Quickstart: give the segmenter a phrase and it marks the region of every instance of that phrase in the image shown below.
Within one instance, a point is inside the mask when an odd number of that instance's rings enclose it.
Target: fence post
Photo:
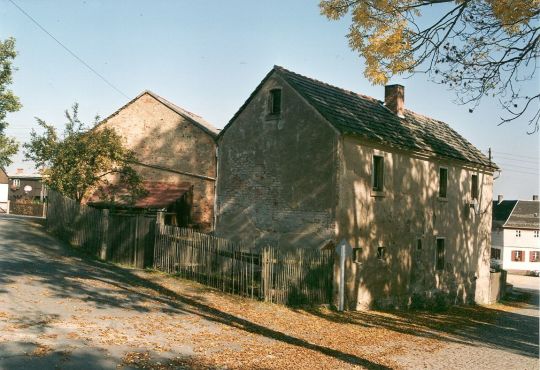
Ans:
[[[158,211],[156,214],[156,223],[159,225],[164,225],[165,217],[165,212],[163,211]]]
[[[103,261],[107,259],[108,251],[108,245],[109,223],[109,210],[107,209],[103,209],[102,212],[102,226],[103,224],[102,233],[101,244],[100,253],[100,257]]]
[[[10,200],[8,200],[7,203],[7,207],[6,214],[9,214],[10,212]]]
[[[154,240],[153,257],[153,268],[160,269],[164,271],[168,272],[164,264],[163,258],[164,254],[164,244],[162,238],[163,229],[164,221],[164,212],[159,210],[156,214],[156,220]],[[170,239],[166,240],[170,243]]]

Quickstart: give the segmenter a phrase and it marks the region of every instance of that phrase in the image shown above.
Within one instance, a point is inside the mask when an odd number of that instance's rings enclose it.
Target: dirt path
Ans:
[[[84,369],[149,368],[162,369],[179,368],[297,369],[404,368],[505,368],[538,369],[538,315],[526,316],[520,310],[529,308],[520,303],[484,308],[457,308],[444,313],[358,312],[341,314],[328,310],[297,310],[227,295],[194,283],[169,277],[163,274],[122,268],[90,259],[57,241],[31,220],[0,217],[0,369]]]

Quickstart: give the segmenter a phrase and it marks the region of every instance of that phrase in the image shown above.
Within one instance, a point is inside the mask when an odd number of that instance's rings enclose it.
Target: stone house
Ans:
[[[138,161],[133,165],[144,181],[144,186],[149,192],[148,196],[136,204],[143,204],[150,209],[174,209],[173,213],[182,210],[185,214],[177,216],[174,223],[197,228],[207,232],[213,228],[216,169],[216,147],[215,140],[218,130],[199,116],[185,110],[150,91],[144,91],[132,100],[105,119],[96,127],[112,127],[122,138],[125,146],[134,151]],[[170,206],[162,203],[170,200]],[[175,194],[179,197],[176,199],[170,198]]]
[[[493,202],[492,238],[491,255],[492,263],[500,266],[510,273],[519,274],[536,274],[536,271],[540,271],[540,202],[537,195],[533,196],[532,200],[503,200],[502,195],[499,195],[498,200]]]
[[[441,294],[455,302],[487,302],[489,298],[489,259],[493,173],[498,167],[445,123],[404,109],[404,87],[399,85],[386,86],[384,101],[341,89],[276,66],[267,75],[218,136],[218,166],[216,235],[260,247],[270,245],[286,250],[329,247],[344,239],[353,247],[353,254],[346,266],[346,299],[348,308],[359,309],[375,306],[402,306]]]

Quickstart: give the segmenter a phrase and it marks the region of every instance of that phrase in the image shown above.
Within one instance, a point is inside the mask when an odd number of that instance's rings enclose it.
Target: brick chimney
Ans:
[[[19,168],[16,169],[16,174],[23,174],[24,170],[25,169]]]
[[[502,194],[498,195],[497,205],[498,204],[500,204],[503,200],[503,195]]]
[[[399,117],[402,118],[404,117],[404,85],[395,84],[393,85],[385,85],[385,106],[391,111]]]
[[[538,195],[533,195],[532,198],[533,201],[538,201]]]

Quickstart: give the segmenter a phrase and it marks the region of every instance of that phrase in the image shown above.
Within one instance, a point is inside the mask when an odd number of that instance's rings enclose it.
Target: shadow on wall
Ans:
[[[348,168],[342,188],[345,193],[346,204],[341,214],[340,233],[347,236],[353,247],[361,248],[359,263],[349,262],[347,268],[348,304],[352,308],[385,307],[446,307],[451,304],[473,303],[476,295],[486,295],[489,290],[489,248],[491,221],[491,194],[487,189],[491,189],[491,176],[459,168],[450,162],[432,163],[405,155],[385,153],[385,196],[371,196],[372,151],[364,148],[351,153],[361,153],[362,162],[356,161],[354,169]],[[471,174],[479,175],[480,182],[479,193],[480,211],[477,215],[471,207]],[[439,197],[439,165],[448,169],[447,196],[443,199]],[[439,262],[437,256],[438,243],[444,245]]]
[[[163,128],[155,129],[144,137],[134,143],[131,149],[137,154],[140,161],[145,164],[157,166],[183,172],[215,178],[216,174],[215,153],[215,144],[213,140],[200,130],[184,122],[180,124],[175,128]],[[204,179],[146,166],[136,165],[136,170],[145,180],[178,183],[187,182],[193,185],[193,202],[192,215],[193,219],[201,229],[206,232],[210,231],[213,223],[214,193],[215,181]]]
[[[337,134],[314,111],[305,108],[305,103],[284,84],[283,89],[284,102],[283,113],[279,118],[272,119],[265,116],[267,99],[266,90],[260,92],[228,129],[219,141],[220,149],[217,213],[218,217],[216,232],[224,238],[248,243],[259,249],[268,246],[275,247],[281,250],[316,249],[326,241],[334,238],[337,166]]]

